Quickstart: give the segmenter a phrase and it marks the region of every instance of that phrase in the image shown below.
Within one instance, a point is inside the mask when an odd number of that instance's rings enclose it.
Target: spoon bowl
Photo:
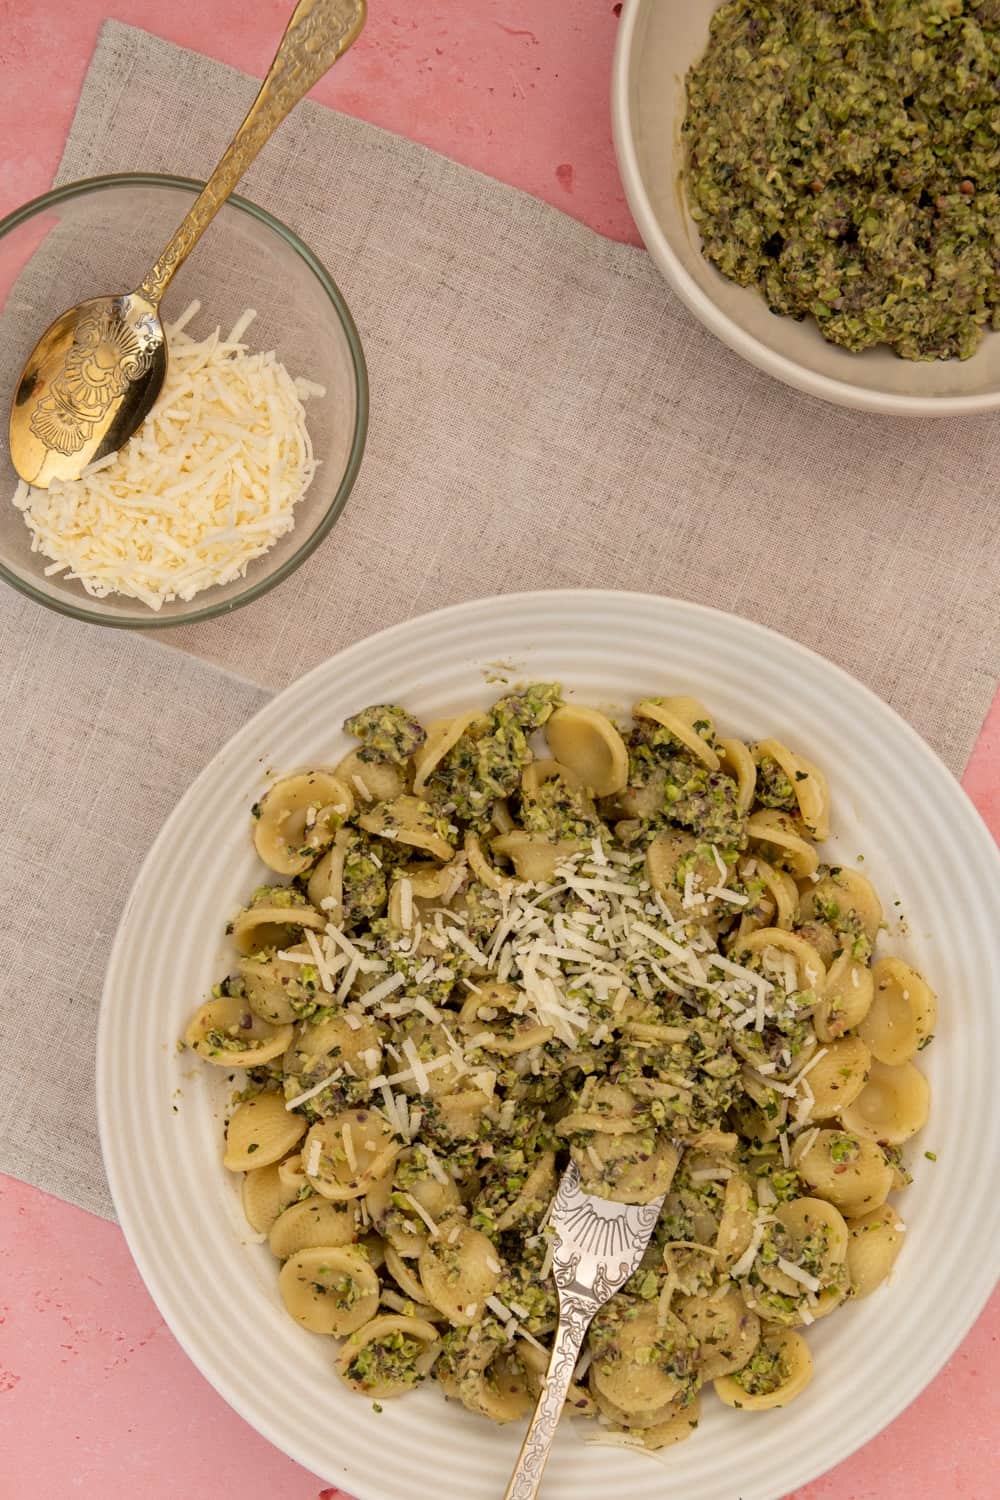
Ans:
[[[10,454],[20,477],[36,487],[45,488],[55,479],[75,479],[84,467],[121,447],[144,420],[159,395],[167,369],[167,344],[156,308],[143,296],[132,293],[88,299],[61,314],[42,335],[24,368],[14,393],[10,421]]]
[[[38,488],[47,488],[53,479],[78,479],[89,463],[123,446],[148,414],[162,385],[166,369],[166,344],[157,308],[170,283],[264,145],[295,105],[351,46],[364,27],[368,0],[298,0],[272,63],[251,108],[195,202],[135,292],[87,300],[62,314],[46,331],[28,359],[16,388],[9,423],[11,461],[22,479]]]

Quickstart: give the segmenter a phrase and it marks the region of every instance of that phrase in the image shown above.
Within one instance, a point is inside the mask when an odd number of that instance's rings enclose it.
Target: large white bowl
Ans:
[[[332,1375],[333,1344],[296,1327],[281,1308],[270,1253],[249,1236],[219,1157],[225,1082],[172,1044],[227,962],[222,926],[261,877],[248,836],[248,813],[269,769],[335,761],[347,745],[339,725],[348,713],[373,701],[398,700],[431,719],[498,696],[489,665],[502,657],[520,678],[558,678],[581,701],[628,706],[641,693],[674,691],[702,696],[726,730],[750,737],[777,734],[827,770],[833,788],[836,859],[852,864],[860,851],[890,913],[904,912],[909,934],[887,939],[926,971],[941,998],[938,1040],[925,1056],[935,1095],[930,1123],[915,1152],[916,1181],[900,1201],[910,1231],[891,1285],[809,1330],[817,1374],[807,1392],[785,1411],[740,1415],[706,1397],[703,1425],[690,1441],[665,1454],[666,1471],[640,1453],[584,1445],[569,1421],[559,1433],[544,1493],[579,1500],[661,1500],[666,1492],[709,1500],[775,1500],[843,1458],[893,1418],[936,1373],[972,1322],[994,1282],[1000,1239],[1000,1196],[988,1189],[989,1168],[998,1159],[1000,1050],[993,1006],[1000,989],[1000,861],[988,833],[954,780],[912,730],[857,682],[797,644],[743,620],[682,602],[637,595],[582,591],[529,594],[467,604],[404,624],[346,650],[284,692],[236,736],[192,786],[154,843],[127,905],[108,971],[99,1034],[98,1089],[102,1140],[113,1197],[138,1267],[167,1322],[199,1368],[239,1413],[287,1453],[362,1500],[426,1500],[432,1495],[499,1500],[522,1433],[493,1428],[426,1388],[375,1413]],[[925,1145],[939,1154],[935,1166],[922,1159]]]
[[[726,280],[701,254],[698,233],[690,218],[681,182],[682,156],[680,132],[685,110],[685,75],[705,50],[710,18],[721,0],[625,0],[618,36],[612,83],[613,130],[620,170],[631,211],[653,259],[682,300],[713,333],[762,370],[796,388],[845,406],[897,415],[932,416],[978,412],[1000,407],[1000,333],[988,333],[976,355],[967,361],[950,360],[926,364],[901,360],[883,348],[856,354],[824,341],[812,319],[802,323],[772,314],[759,294]]]

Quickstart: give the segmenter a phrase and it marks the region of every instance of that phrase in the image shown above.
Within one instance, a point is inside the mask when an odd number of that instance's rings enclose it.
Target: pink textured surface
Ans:
[[[218,1500],[337,1500],[338,1492],[282,1456],[227,1408],[182,1355],[147,1296],[117,1228],[14,1181],[0,1178],[0,1500],[50,1495],[156,1500],[208,1495]],[[616,239],[636,239],[615,168],[606,103],[617,8],[611,0],[420,0],[420,5],[375,2],[367,31],[353,52],[315,91],[316,98],[388,127],[539,196]],[[797,1493],[799,1500],[990,1500],[999,1493],[995,1476],[1000,1410],[995,1374],[1000,1295],[935,1382],[886,1432],[833,1472]],[[0,215],[50,185],[104,10],[102,0],[0,0]],[[201,0],[197,6],[164,6],[161,0],[116,0],[114,15],[260,75],[290,8],[287,0]],[[1000,700],[998,696],[965,777],[966,789],[1000,838]]]

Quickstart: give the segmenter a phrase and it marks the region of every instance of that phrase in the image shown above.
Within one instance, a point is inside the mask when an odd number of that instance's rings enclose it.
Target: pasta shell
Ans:
[[[555,841],[520,829],[493,839],[491,847],[494,853],[510,858],[519,880],[533,884],[547,884],[552,882],[558,865],[573,854],[585,851],[589,847],[581,841],[568,839]]]
[[[651,1132],[615,1134],[597,1134],[584,1146],[573,1144],[571,1155],[579,1170],[584,1191],[599,1196],[639,1204],[649,1203],[669,1190],[679,1159],[679,1151],[670,1141]]]
[[[315,1333],[343,1337],[353,1333],[371,1320],[377,1312],[380,1293],[378,1276],[362,1252],[356,1247],[321,1246],[298,1251],[287,1259],[279,1275],[279,1287],[287,1312],[301,1325]]]
[[[661,1320],[656,1304],[642,1304],[618,1324],[613,1340],[607,1351],[595,1356],[590,1368],[590,1383],[596,1399],[603,1397],[627,1414],[630,1420],[642,1413],[659,1413],[684,1392],[684,1380],[663,1362],[649,1359],[649,1351],[659,1345],[671,1346],[681,1361],[689,1353],[688,1332],[682,1321],[670,1312]]]
[[[511,888],[511,881],[494,868],[487,859],[478,836],[468,831],[465,836],[464,847],[473,878],[492,889],[500,891]]]
[[[324,912],[328,921],[339,925],[343,919],[344,869],[350,836],[349,830],[340,830],[335,837],[332,846],[317,862],[310,875],[307,886],[307,893],[314,906]]]
[[[227,1068],[249,1068],[271,1060],[284,1052],[292,1038],[293,1029],[290,1025],[273,1026],[250,1011],[244,999],[227,996],[213,999],[201,1006],[190,1021],[185,1033],[185,1043],[208,1063]]]
[[[793,924],[798,903],[798,890],[790,873],[776,868],[762,858],[756,857],[754,873],[761,880],[773,900],[775,911],[773,926],[789,931]]]
[[[814,1028],[820,1041],[826,1043],[833,1041],[862,1023],[871,1006],[874,992],[872,972],[867,965],[844,951],[831,963],[822,992],[822,998],[813,1015]],[[863,1030],[861,1035],[871,1048],[871,1043]]]
[[[873,967],[872,976],[874,989],[871,1005],[859,1026],[859,1031],[879,1063],[895,1066],[908,1062],[932,1035],[936,1021],[936,999],[930,988],[918,973],[899,958],[890,957],[879,960]]]
[[[302,1116],[286,1110],[283,1094],[273,1091],[264,1091],[238,1105],[229,1122],[223,1164],[229,1171],[245,1171],[275,1163],[288,1154],[305,1133],[306,1121]]]
[[[308,1004],[318,997],[318,979],[312,988],[303,982],[303,965],[274,955],[266,958],[242,957],[237,967],[244,982],[246,998],[251,1010],[274,1026],[297,1022],[300,1012],[292,1003]],[[313,960],[310,950],[299,947],[296,951],[300,952],[307,966],[312,966]]]
[[[753,813],[747,823],[747,837],[752,845],[762,847],[769,862],[792,873],[795,877],[804,879],[815,873],[819,867],[819,854],[814,845],[802,836],[789,816],[778,809],[764,808]]]
[[[241,1198],[244,1215],[252,1230],[259,1234],[268,1234],[283,1209],[295,1199],[297,1189],[288,1187],[283,1181],[277,1163],[245,1172],[241,1192]]]
[[[303,872],[332,841],[339,827],[353,812],[354,796],[350,787],[331,772],[315,770],[282,779],[273,784],[258,805],[258,814],[254,829],[254,843],[259,857],[271,869],[283,875],[295,876]]]
[[[812,1377],[813,1367],[807,1344],[801,1336],[792,1329],[769,1330],[762,1341],[761,1349],[775,1362],[771,1378],[777,1382],[772,1390],[754,1390],[753,1385],[766,1383],[767,1377],[762,1375],[755,1382],[752,1376],[744,1376],[744,1381],[752,1387],[748,1391],[737,1375],[728,1375],[714,1381],[714,1389],[722,1401],[730,1407],[746,1410],[765,1410],[786,1405],[801,1393]]]
[[[610,1400],[592,1384],[592,1400],[595,1407],[608,1421],[611,1431],[623,1434],[623,1445],[654,1450],[689,1437],[696,1426],[700,1405],[697,1393],[691,1402],[679,1397],[649,1411],[626,1410]]]
[[[395,932],[407,932],[412,930],[422,913],[418,901],[432,902],[441,899],[452,884],[456,873],[455,867],[426,864],[419,864],[401,868],[390,889],[387,914],[390,925]]]
[[[793,1163],[800,1176],[815,1195],[833,1204],[846,1217],[860,1216],[882,1205],[893,1185],[893,1173],[883,1154],[874,1142],[851,1132],[820,1129],[803,1152],[793,1155]]]
[[[499,1424],[517,1420],[527,1414],[533,1404],[524,1368],[515,1355],[498,1340],[484,1337],[467,1344],[453,1374],[451,1393],[468,1409]]]
[[[501,1278],[502,1271],[497,1252],[489,1239],[459,1217],[443,1220],[437,1237],[429,1238],[419,1258],[419,1272],[425,1300],[435,1307],[456,1326],[469,1326],[482,1317],[486,1298],[494,1292]]]
[[[490,1102],[488,1094],[482,1090],[474,1088],[446,1095],[436,1100],[435,1104],[442,1127],[449,1137],[455,1141],[477,1138],[483,1112]]]
[[[304,930],[320,931],[326,927],[327,918],[308,905],[302,904],[279,905],[275,904],[263,904],[240,911],[233,924],[233,938],[239,953],[248,954],[274,949],[288,949],[300,942]]]
[[[656,834],[648,846],[646,853],[646,874],[653,889],[665,903],[674,917],[681,920],[692,915],[684,906],[683,892],[685,883],[681,870],[692,875],[696,888],[702,892],[719,883],[720,874],[714,858],[691,834],[680,830],[668,829]]]
[[[302,1156],[307,1177],[314,1190],[330,1200],[339,1201],[362,1197],[378,1179],[389,1171],[402,1145],[388,1124],[375,1110],[349,1110],[311,1126],[302,1149]]]
[[[765,739],[757,744],[758,753],[771,757],[779,766],[791,784],[802,823],[812,838],[822,841],[830,835],[830,794],[826,778],[816,766],[775,739]]]
[[[564,705],[555,709],[545,725],[545,738],[557,761],[575,773],[594,796],[601,797],[613,795],[623,791],[628,782],[629,766],[628,752],[621,734],[608,717],[595,709],[574,705]]]
[[[454,853],[453,847],[435,828],[435,816],[429,804],[418,797],[404,794],[389,802],[379,804],[370,811],[359,815],[358,824],[368,832],[413,847],[425,850],[442,861],[449,861]]]
[[[879,1208],[849,1223],[849,1241],[847,1257],[852,1296],[860,1298],[868,1296],[890,1276],[904,1239],[905,1225],[894,1209],[887,1203]]]
[[[503,1233],[513,1228],[537,1208],[538,1203],[546,1203],[554,1196],[556,1184],[554,1152],[544,1152],[531,1167],[518,1194],[496,1221],[495,1228],[498,1233]]]
[[[727,1270],[741,1258],[749,1246],[753,1234],[756,1206],[749,1183],[743,1175],[735,1172],[725,1184],[722,1212],[716,1239],[716,1248],[720,1269]]]
[[[814,922],[822,910],[832,905],[845,917],[854,913],[870,943],[874,943],[883,921],[883,909],[880,899],[871,882],[858,871],[844,867],[824,875],[805,889],[800,902],[799,921],[803,923]]]
[[[487,716],[479,711],[471,711],[446,720],[437,721],[429,725],[426,739],[413,758],[415,770],[414,789],[418,793],[423,789],[440,764],[462,736],[472,726],[478,723],[485,723]]]
[[[357,1215],[353,1203],[336,1203],[314,1196],[292,1204],[279,1214],[269,1232],[269,1249],[281,1261],[303,1250],[320,1246],[337,1247],[350,1244],[357,1239]]]
[[[819,991],[826,979],[826,968],[817,950],[798,934],[779,928],[760,928],[748,935],[742,946],[742,951],[751,955],[761,954],[766,972],[770,961],[774,973],[784,978],[784,965],[778,962],[783,954],[790,955],[795,967],[796,987],[801,990],[810,989]],[[778,958],[771,959],[772,954]]]
[[[380,1033],[372,1017],[352,1004],[339,1013],[317,1023],[303,1022],[298,1026],[284,1061],[286,1091],[290,1099],[315,1086],[325,1078],[347,1067],[359,1078],[375,1077],[381,1072],[383,1051]]]
[[[847,1129],[874,1140],[898,1146],[918,1132],[926,1122],[929,1113],[930,1093],[928,1082],[922,1072],[909,1062],[894,1067],[873,1061],[868,1082],[849,1107],[843,1110],[841,1117]]]
[[[757,776],[757,767],[748,747],[742,740],[731,738],[724,738],[719,741],[721,768],[736,780],[738,789],[737,804],[740,812],[748,813],[753,803]]]
[[[419,1305],[427,1303],[426,1292],[420,1279],[415,1270],[391,1243],[385,1243],[385,1267],[406,1297]],[[441,1315],[436,1307],[432,1310],[435,1316]],[[427,1243],[425,1235],[423,1245]]]
[[[629,1428],[629,1446],[633,1446],[638,1441],[639,1446],[654,1452],[690,1438],[697,1427],[700,1419],[700,1395],[695,1393],[693,1400],[673,1402],[670,1412],[651,1426],[640,1429]]]
[[[701,703],[690,697],[675,696],[640,700],[633,708],[633,717],[650,719],[660,724],[711,771],[719,770],[719,756],[708,741],[713,732],[709,715]],[[694,728],[695,723],[708,725],[704,732]]]
[[[337,1373],[351,1388],[371,1398],[379,1400],[402,1394],[412,1389],[428,1374],[440,1352],[439,1336],[433,1324],[419,1318],[381,1314],[352,1334],[340,1348],[336,1364]]]
[[[760,1339],[761,1321],[746,1305],[738,1290],[734,1287],[722,1297],[687,1296],[679,1299],[675,1311],[699,1345],[698,1356],[699,1375],[703,1381],[713,1380],[743,1367],[755,1352]]]
[[[841,1114],[859,1095],[867,1082],[872,1059],[870,1051],[860,1037],[851,1036],[829,1043],[823,1050],[823,1055],[809,1067],[807,1078],[815,1100],[810,1107],[810,1119],[825,1120]]]
[[[441,1182],[429,1174],[413,1178],[411,1169],[406,1176],[406,1188],[394,1183],[390,1191],[390,1203],[383,1212],[383,1222],[378,1226],[389,1244],[401,1255],[408,1258],[418,1258],[429,1236],[437,1231],[430,1228],[460,1204],[460,1194],[453,1180]],[[412,1169],[415,1154],[411,1151],[403,1154],[407,1159],[406,1165]]]
[[[348,785],[363,803],[389,801],[403,793],[405,782],[400,770],[389,761],[363,761],[359,750],[355,749],[348,753],[336,766],[334,774],[339,780]]]

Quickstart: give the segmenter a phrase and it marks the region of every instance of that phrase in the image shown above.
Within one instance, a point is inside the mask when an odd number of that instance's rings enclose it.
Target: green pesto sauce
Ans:
[[[540,683],[530,685],[497,701],[482,720],[470,726],[444,758],[430,779],[430,789],[437,802],[479,831],[488,827],[494,801],[504,799],[519,789],[522,769],[533,759],[528,743],[530,735],[546,722],[560,698],[560,685]]]
[[[418,1340],[404,1336],[401,1332],[395,1331],[365,1345],[348,1367],[348,1377],[364,1389],[386,1384],[393,1386],[417,1383],[421,1377],[415,1363],[425,1346]]]
[[[747,1365],[733,1375],[733,1379],[750,1395],[761,1395],[770,1394],[778,1389],[787,1381],[789,1372],[787,1366],[778,1351],[772,1347],[762,1346],[754,1355]]]
[[[794,812],[797,807],[794,789],[790,780],[777,762],[770,755],[762,754],[759,759],[755,792],[757,802],[766,807],[775,808]]]
[[[398,705],[372,705],[346,720],[344,725],[345,731],[362,741],[358,757],[365,762],[391,762],[402,766],[420,749],[426,739],[426,732],[416,718]]]
[[[1000,325],[1000,0],[729,0],[714,15],[708,49],[688,77],[685,134],[687,193],[706,257],[729,279],[758,289],[773,312],[801,319],[812,315],[825,338],[856,352],[883,343],[905,359],[967,358],[976,351],[985,329]]]

